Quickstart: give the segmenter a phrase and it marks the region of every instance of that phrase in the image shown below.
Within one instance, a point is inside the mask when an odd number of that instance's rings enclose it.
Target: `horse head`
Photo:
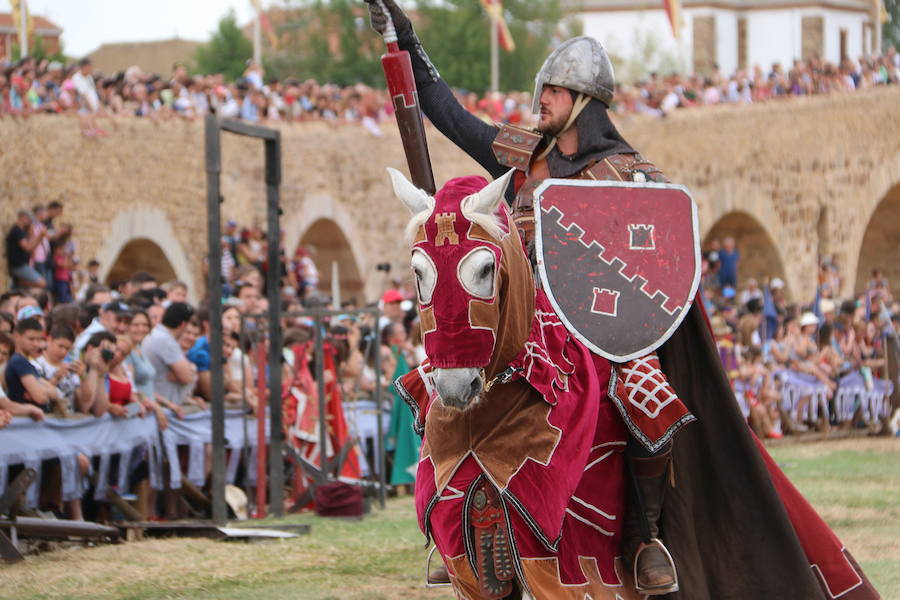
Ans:
[[[433,197],[414,186],[398,171],[389,168],[395,192],[414,215],[406,230],[412,249],[411,265],[416,281],[419,313],[425,351],[434,370],[433,380],[443,405],[464,411],[483,397],[486,385],[518,354],[528,337],[534,310],[534,284],[529,263],[503,198],[513,171],[489,184],[484,178],[472,176],[452,179]]]

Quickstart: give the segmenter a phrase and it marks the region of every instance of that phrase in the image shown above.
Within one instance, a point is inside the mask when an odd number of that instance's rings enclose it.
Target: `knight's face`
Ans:
[[[540,99],[540,111],[538,129],[543,133],[550,135],[558,135],[562,130],[571,113],[574,103],[569,89],[552,85],[545,85],[542,91]]]

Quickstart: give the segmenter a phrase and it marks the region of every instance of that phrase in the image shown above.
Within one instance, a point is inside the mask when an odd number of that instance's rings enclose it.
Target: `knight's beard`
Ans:
[[[551,120],[545,124],[539,123],[538,128],[539,131],[544,134],[553,137],[561,134],[568,118],[568,114],[565,117],[561,116]]]

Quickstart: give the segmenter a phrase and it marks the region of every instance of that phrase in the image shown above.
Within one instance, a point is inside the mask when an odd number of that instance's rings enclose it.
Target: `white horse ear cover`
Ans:
[[[466,211],[475,214],[493,215],[504,198],[505,192],[516,169],[510,169],[507,173],[491,182],[477,193],[473,199],[465,205]]]
[[[434,203],[433,199],[424,191],[413,185],[402,173],[395,169],[388,167],[387,169],[392,181],[394,192],[397,196],[407,207],[413,215],[415,215],[431,209]]]

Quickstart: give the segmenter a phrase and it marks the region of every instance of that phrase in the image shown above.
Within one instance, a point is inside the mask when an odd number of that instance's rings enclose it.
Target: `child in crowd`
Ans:
[[[15,416],[26,416],[36,420],[43,420],[45,412],[49,412],[51,400],[60,398],[59,391],[43,378],[31,361],[37,357],[40,349],[44,342],[42,325],[36,318],[28,318],[18,322],[15,331],[15,349],[6,366],[4,376],[8,398],[3,399],[0,409],[8,410]]]
[[[71,329],[62,325],[57,325],[50,331],[46,351],[36,360],[47,380],[59,391],[60,402],[53,406],[53,411],[56,416],[65,417],[75,413],[75,394],[81,383],[81,377],[83,373],[83,362],[69,360],[69,355],[74,344],[75,334]]]

